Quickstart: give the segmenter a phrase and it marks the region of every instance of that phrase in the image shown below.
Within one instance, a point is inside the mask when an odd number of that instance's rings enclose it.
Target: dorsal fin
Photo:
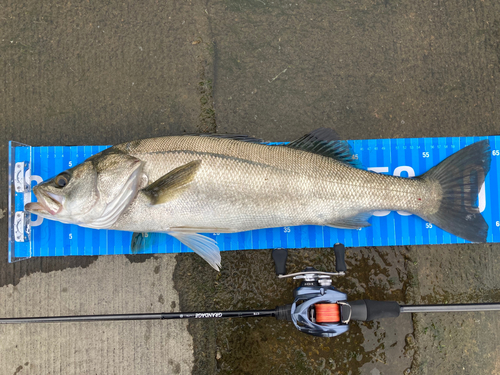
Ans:
[[[315,130],[296,140],[285,146],[288,147],[302,150],[333,158],[347,165],[358,168],[361,166],[358,160],[355,159],[351,148],[347,141],[340,140],[338,135],[334,130],[326,128],[321,128]]]
[[[198,133],[196,134],[185,134],[188,135],[195,136],[208,137],[217,138],[230,139],[247,142],[252,143],[263,143],[265,142],[261,139],[254,137],[245,135],[235,134],[228,134],[206,133]]]

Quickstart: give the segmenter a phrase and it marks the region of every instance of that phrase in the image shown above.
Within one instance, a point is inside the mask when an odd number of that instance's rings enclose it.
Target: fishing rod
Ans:
[[[298,288],[294,289],[294,301],[290,304],[279,306],[274,309],[264,310],[161,313],[133,314],[88,315],[43,317],[5,318],[0,320],[0,324],[81,322],[112,321],[190,319],[206,319],[229,318],[274,317],[280,320],[291,321],[299,331],[315,336],[326,337],[333,337],[348,332],[350,321],[370,321],[386,318],[397,317],[402,313],[432,313],[455,312],[500,311],[500,303],[457,304],[447,305],[400,305],[394,301],[355,300],[350,302],[346,294],[335,289],[332,285],[332,276],[344,276],[347,269],[345,263],[345,246],[337,243],[334,247],[336,263],[336,272],[325,272],[319,271],[312,267],[308,267],[302,272],[286,274],[286,265],[287,251],[283,249],[275,249],[272,254],[275,262],[276,272],[279,278],[287,278],[292,277],[297,280],[303,280]]]

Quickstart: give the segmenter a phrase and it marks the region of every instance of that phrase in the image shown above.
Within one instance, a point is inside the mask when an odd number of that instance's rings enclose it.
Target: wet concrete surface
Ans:
[[[432,314],[414,314],[414,335],[419,349],[413,363],[416,374],[434,374],[438,372],[445,374],[495,374],[500,373],[500,349],[498,342],[500,320],[496,312],[472,313]],[[413,248],[409,270],[414,277],[411,290],[416,303],[430,304],[479,303],[498,302],[500,298],[498,277],[500,268],[500,261],[498,255],[498,244],[477,246],[473,245],[449,246],[442,252],[440,246],[432,248],[426,246]]]
[[[210,367],[215,373],[264,374],[363,374],[380,373],[391,374],[402,373],[411,367],[415,349],[411,316],[403,316],[379,322],[353,323],[347,334],[331,339],[313,337],[300,332],[289,322],[278,321],[274,318],[234,319],[212,322],[195,322],[189,326],[195,342],[199,339],[215,343],[212,357],[197,364],[194,373],[203,374]],[[202,272],[202,267],[191,264],[193,259],[185,259],[187,255],[179,255],[179,264],[176,272],[204,280],[203,289],[199,290],[197,284],[184,284],[176,277],[176,286],[180,291],[181,305],[190,310],[197,309],[221,310],[229,308],[238,310],[253,309],[270,309],[293,301],[293,289],[299,285],[290,279],[280,280],[275,275],[270,251],[242,251],[223,253],[223,269],[210,286],[205,282],[211,276]],[[407,250],[398,251],[391,247],[377,248],[349,249],[346,256],[347,276],[335,278],[334,284],[338,289],[347,293],[351,299],[363,299],[394,300],[404,303],[408,282],[407,263],[409,259]],[[287,264],[288,272],[297,272],[311,265],[323,270],[335,270],[335,261],[332,249],[303,249],[290,251]],[[195,358],[203,358],[203,351],[198,352],[195,344]]]
[[[153,136],[212,131],[253,135],[270,140],[293,140],[316,127],[331,126],[347,139],[399,137],[488,135],[499,134],[500,4],[486,0],[441,2],[343,1],[308,0],[299,2],[244,0],[161,2],[76,1],[66,2],[10,1],[0,5],[0,124],[0,182],[7,179],[7,141],[11,139],[34,145],[114,144],[127,140]],[[349,334],[329,340],[305,336],[286,323],[269,319],[190,322],[189,327],[194,353],[193,373],[290,374],[432,374],[436,373],[491,374],[500,373],[498,336],[500,317],[493,313],[405,316],[375,323],[352,325]],[[392,299],[406,304],[431,303],[487,302],[500,300],[498,245],[457,245],[447,246],[348,249],[348,275],[334,283],[353,298]],[[295,283],[275,279],[270,251],[224,252],[222,272],[218,274],[193,254],[178,254],[174,281],[181,310],[249,309],[270,308],[290,301]],[[97,258],[34,259],[7,265],[7,221],[3,216],[0,240],[0,285],[5,292],[22,283],[27,293],[39,283],[56,287],[54,275],[73,270],[83,279],[90,277]],[[133,366],[99,367],[123,359],[111,347],[124,344],[123,354],[135,348],[141,355],[125,364],[145,364],[150,357],[149,345],[133,346],[124,339],[123,332],[108,326],[99,326],[112,340],[104,346],[111,349],[93,359],[72,356],[82,367],[67,368],[41,367],[56,373],[77,373],[79,369],[131,374]],[[309,265],[328,271],[334,268],[333,253],[327,249],[291,250],[288,269],[295,272]],[[156,259],[140,256],[116,264],[125,274],[133,269],[137,277],[154,273]],[[143,288],[126,295],[139,301],[133,308],[164,307],[151,285],[137,280]],[[90,311],[103,301],[114,300],[116,309],[132,309],[131,305],[90,288],[77,311]],[[22,354],[6,373],[38,373],[29,367],[45,358]],[[28,345],[30,340],[60,340],[58,331],[34,332],[27,336],[20,332],[14,345]],[[16,310],[0,310],[10,314],[31,312],[37,305],[22,299],[16,301]],[[156,362],[155,373],[168,373],[174,356],[165,355]],[[1,185],[0,210],[7,208],[7,186]],[[138,325],[137,343],[144,342],[148,327]],[[90,335],[74,350],[83,350],[95,340]],[[106,279],[119,291],[123,279]],[[59,308],[46,307],[46,314],[59,314]]]
[[[222,322],[218,328],[218,347],[222,357],[220,364],[221,373],[321,374],[358,372],[367,373],[378,370],[384,373],[400,373],[411,365],[413,351],[406,347],[405,336],[412,333],[411,316],[404,316],[396,320],[392,319],[382,322],[353,323],[348,334],[332,339],[316,338],[301,333],[291,323],[265,319],[249,322]],[[264,268],[262,264],[269,263],[270,252],[263,252],[256,254],[242,254],[239,259],[232,257],[227,267],[222,271],[216,301],[220,307],[232,302],[239,310],[251,305],[256,308],[268,308],[289,303],[293,300],[292,291],[297,285],[297,281],[276,279],[272,263]],[[334,284],[338,289],[347,293],[350,299],[402,300],[404,285],[407,279],[404,255],[389,248],[379,249],[351,249],[347,255],[348,275],[335,279]],[[288,264],[289,272],[297,272],[311,265],[319,269],[334,270],[334,257],[331,249],[315,250],[298,250],[291,252]],[[257,284],[250,281],[254,274],[261,275]]]

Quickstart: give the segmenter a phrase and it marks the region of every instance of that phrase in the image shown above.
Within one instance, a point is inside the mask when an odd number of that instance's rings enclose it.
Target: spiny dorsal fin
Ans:
[[[194,178],[201,164],[201,160],[195,160],[179,167],[171,171],[140,191],[145,194],[153,205],[164,203],[174,198],[187,189],[188,185]]]
[[[246,135],[234,134],[226,134],[206,133],[200,133],[196,134],[187,134],[185,135],[197,136],[206,137],[217,138],[230,139],[247,142],[252,143],[263,143],[265,142],[261,139]]]
[[[340,140],[339,136],[334,130],[326,128],[321,128],[315,130],[296,140],[285,146],[288,147],[302,150],[333,158],[345,164],[359,168],[360,164],[358,160],[353,158],[354,157],[352,150],[347,141]]]

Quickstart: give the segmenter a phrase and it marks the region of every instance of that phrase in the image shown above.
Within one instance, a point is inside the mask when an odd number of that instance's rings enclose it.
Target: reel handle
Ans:
[[[345,247],[344,245],[340,243],[336,243],[334,246],[335,257],[336,263],[336,271],[339,272],[346,272],[347,268],[345,262]]]
[[[275,265],[275,272],[277,276],[281,276],[286,274],[286,264],[288,252],[287,249],[278,248],[272,250],[272,257],[274,261]]]

